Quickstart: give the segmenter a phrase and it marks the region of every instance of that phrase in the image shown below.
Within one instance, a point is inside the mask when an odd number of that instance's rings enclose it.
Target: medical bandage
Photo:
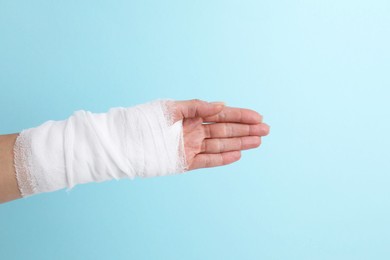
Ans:
[[[19,188],[23,197],[44,192],[48,192],[66,188],[70,189],[78,184],[93,182],[99,182],[114,179],[158,176],[186,172],[186,163],[184,149],[183,130],[182,120],[173,123],[173,116],[175,109],[173,100],[157,100],[129,108],[120,107],[111,108],[107,113],[92,113],[88,111],[80,110],[73,113],[68,119],[60,121],[48,121],[37,127],[24,130],[17,137],[14,148],[14,162]]]

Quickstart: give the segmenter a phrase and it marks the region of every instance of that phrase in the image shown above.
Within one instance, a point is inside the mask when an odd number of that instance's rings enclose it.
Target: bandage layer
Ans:
[[[129,108],[120,107],[111,108],[107,113],[92,113],[88,111],[80,110],[73,113],[68,119],[61,121],[48,121],[37,127],[23,130],[17,138],[14,148],[14,162],[19,188],[23,198],[38,193],[54,191],[65,188],[70,189],[78,184],[116,179],[159,176],[185,172],[186,166],[183,137],[182,120],[173,123],[174,102],[170,100],[157,100]]]

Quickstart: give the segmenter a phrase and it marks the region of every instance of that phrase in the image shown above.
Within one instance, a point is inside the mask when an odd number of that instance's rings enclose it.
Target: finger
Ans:
[[[189,169],[190,170],[201,168],[215,167],[229,164],[239,160],[241,157],[241,152],[239,151],[229,151],[231,152],[227,152],[216,154],[200,154],[196,155]]]
[[[260,114],[255,111],[248,109],[240,108],[228,107],[224,107],[222,111],[215,115],[204,118],[204,122],[228,122],[235,123],[254,124],[258,124],[262,122],[263,118]]]
[[[175,116],[175,120],[173,121],[177,121],[185,118],[206,117],[212,116],[218,113],[222,110],[224,106],[224,102],[208,102],[197,99],[181,101],[176,101],[175,104],[176,111]]]
[[[225,123],[216,123],[212,124],[203,124],[204,129],[204,133],[206,138],[228,138],[232,137],[251,136],[264,136],[268,135],[269,131],[269,127],[266,123],[256,124],[251,125],[249,124]]]
[[[261,142],[261,138],[257,136],[245,136],[247,137],[228,138],[210,139],[206,139],[202,142],[201,153],[211,154],[224,152],[244,150],[255,148],[260,146]]]

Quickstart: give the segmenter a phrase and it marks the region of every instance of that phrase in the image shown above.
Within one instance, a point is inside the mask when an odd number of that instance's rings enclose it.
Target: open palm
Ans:
[[[269,126],[262,122],[262,116],[256,112],[248,109],[228,107],[219,102],[215,103],[210,103],[195,99],[196,100],[178,101],[175,102],[176,110],[174,121],[183,119],[183,132],[185,153],[186,157],[188,170],[209,167],[221,166],[232,163],[240,159],[241,155],[241,150],[251,149],[260,146],[261,142],[261,137],[269,134]]]

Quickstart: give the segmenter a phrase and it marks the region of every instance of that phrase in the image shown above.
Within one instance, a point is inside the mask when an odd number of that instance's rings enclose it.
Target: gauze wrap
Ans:
[[[78,184],[126,178],[159,176],[185,172],[186,166],[183,138],[182,120],[173,123],[174,102],[170,100],[158,100],[129,108],[119,107],[112,108],[106,113],[92,113],[88,111],[80,110],[73,113],[68,119],[61,121],[48,121],[37,127],[24,130],[17,137],[14,148],[14,162],[19,188],[23,197],[39,193],[53,191],[65,188],[70,189]]]

